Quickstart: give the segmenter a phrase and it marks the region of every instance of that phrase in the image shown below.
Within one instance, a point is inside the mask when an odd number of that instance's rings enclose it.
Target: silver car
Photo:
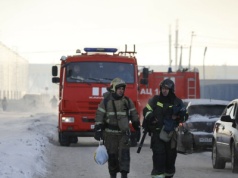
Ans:
[[[229,103],[220,117],[220,119],[216,122],[214,126],[212,150],[212,160],[213,168],[216,169],[224,169],[226,165],[226,162],[231,162],[232,172],[234,173],[238,173],[238,99],[235,99]]]

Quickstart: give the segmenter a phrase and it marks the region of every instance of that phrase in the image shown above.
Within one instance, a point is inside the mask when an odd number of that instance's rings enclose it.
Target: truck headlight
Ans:
[[[62,117],[62,122],[69,123],[73,123],[74,121],[74,117]]]

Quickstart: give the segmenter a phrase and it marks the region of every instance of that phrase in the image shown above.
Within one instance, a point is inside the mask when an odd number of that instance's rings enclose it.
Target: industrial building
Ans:
[[[28,69],[29,65],[27,60],[22,57],[16,52],[7,47],[3,44],[0,41],[0,98],[1,100],[4,96],[5,97],[10,100],[19,99],[27,92],[28,88]]]

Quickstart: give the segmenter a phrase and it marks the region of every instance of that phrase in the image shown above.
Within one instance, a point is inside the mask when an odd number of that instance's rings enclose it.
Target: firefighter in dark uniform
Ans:
[[[131,99],[125,96],[124,95],[126,84],[123,80],[119,78],[112,79],[112,81],[107,93],[104,94],[104,98],[99,105],[96,112],[95,125],[95,134],[94,138],[97,140],[103,139],[109,156],[108,163],[108,167],[111,178],[116,178],[118,172],[122,173],[121,174],[121,178],[126,178],[130,170],[130,132],[129,121],[131,120],[133,128],[138,132],[140,132],[140,124],[139,120],[138,113]]]
[[[151,178],[172,178],[175,173],[175,163],[177,155],[177,138],[176,129],[179,123],[180,122],[184,122],[187,118],[186,109],[183,104],[182,100],[177,97],[174,92],[174,83],[171,79],[166,79],[161,82],[160,87],[160,95],[156,95],[152,98],[151,98],[146,106],[143,110],[144,118],[143,125],[144,129],[148,130],[151,136],[151,147],[153,154],[152,158],[153,162],[153,168],[151,174]]]

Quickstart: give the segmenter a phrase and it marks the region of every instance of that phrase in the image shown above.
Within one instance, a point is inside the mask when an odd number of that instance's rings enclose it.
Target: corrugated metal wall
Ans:
[[[0,99],[2,99],[5,95],[7,99],[18,99],[20,98],[26,93],[28,85],[28,61],[20,56],[15,52],[8,48],[0,42]]]
[[[201,98],[210,98],[215,99],[226,100],[230,101],[238,98],[238,80],[206,80],[205,83],[202,79],[200,82],[201,94]]]

